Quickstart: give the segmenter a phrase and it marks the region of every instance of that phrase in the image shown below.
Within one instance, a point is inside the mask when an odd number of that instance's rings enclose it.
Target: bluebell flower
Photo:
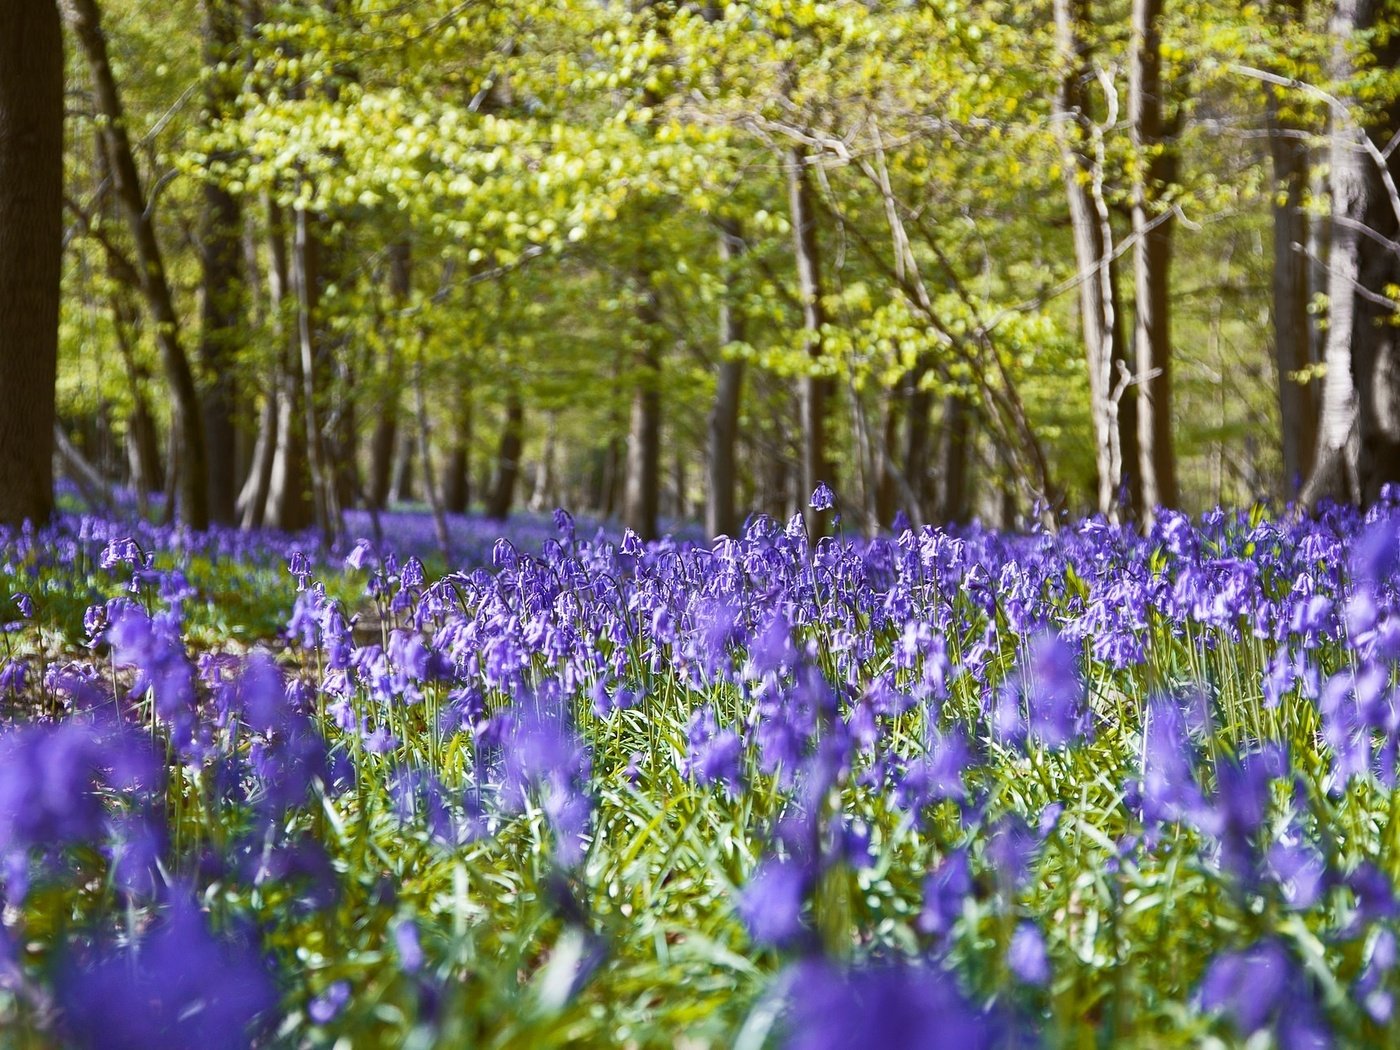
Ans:
[[[163,924],[142,939],[138,950],[117,951],[88,966],[71,968],[57,983],[63,1027],[77,1045],[112,1050],[157,1050],[199,1046],[203,1050],[243,1050],[252,1043],[259,1022],[278,1002],[275,988],[256,952],[245,946],[215,940],[194,904],[178,896]]]

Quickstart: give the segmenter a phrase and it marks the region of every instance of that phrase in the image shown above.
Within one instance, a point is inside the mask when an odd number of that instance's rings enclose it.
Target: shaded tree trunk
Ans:
[[[397,434],[389,502],[394,503],[410,502],[416,498],[416,482],[415,471],[416,447],[411,434],[401,427]]]
[[[739,527],[735,498],[736,488],[736,452],[745,367],[744,360],[722,357],[718,368],[715,397],[709,413],[707,435],[709,497],[706,506],[706,530],[710,536],[734,535]],[[734,272],[739,257],[743,251],[743,242],[737,220],[723,220],[720,224],[718,251],[721,269],[726,284],[719,306],[717,336],[721,348],[744,340],[743,314],[736,303]]]
[[[95,0],[71,0],[68,10],[91,76],[96,109],[103,117],[102,137],[115,195],[131,233],[135,247],[142,290],[152,317],[154,337],[162,358],[180,445],[178,483],[181,513],[187,524],[199,529],[208,525],[207,473],[205,440],[196,385],[179,333],[179,321],[145,192],[134,158]]]
[[[955,395],[949,395],[944,398],[939,454],[940,462],[939,476],[940,484],[939,520],[944,525],[964,523],[969,519],[969,494],[968,479],[970,463],[971,428],[974,416],[972,409],[963,399]]]
[[[278,351],[278,363],[275,381],[275,432],[264,519],[266,525],[287,530],[306,528],[314,519],[307,486],[305,432],[300,422],[301,396],[300,358],[286,325],[287,301],[291,291],[284,214],[280,205],[268,198],[268,237],[269,257],[268,280],[270,308]]]
[[[1275,190],[1272,196],[1273,258],[1271,279],[1272,311],[1285,496],[1294,495],[1310,471],[1317,440],[1314,386],[1292,377],[1310,365],[1311,320],[1308,309],[1311,296],[1309,261],[1304,253],[1309,241],[1308,218],[1303,207],[1309,179],[1308,147],[1298,127],[1282,119],[1277,90],[1267,86],[1266,107]]]
[[[391,334],[385,361],[386,389],[371,438],[370,451],[370,477],[368,497],[373,509],[383,509],[387,504],[393,479],[394,457],[397,441],[399,402],[396,361],[397,351],[396,338]],[[398,241],[389,247],[388,285],[391,300],[396,310],[402,310],[408,303],[411,290],[411,247],[408,241]]]
[[[207,176],[202,187],[203,201],[200,240],[202,274],[199,360],[205,374],[202,408],[207,454],[209,516],[215,522],[232,523],[235,519],[238,486],[236,421],[238,410],[238,393],[235,379],[239,346],[245,323],[245,298],[241,273],[242,208],[238,200],[212,176]],[[218,66],[229,61],[238,39],[240,20],[236,6],[225,0],[203,0],[205,67],[213,71],[206,82],[206,120],[213,121],[230,108],[236,88]],[[216,152],[210,156],[210,165],[226,163],[230,158],[226,152]]]
[[[513,501],[518,478],[523,442],[524,406],[519,391],[513,389],[507,394],[504,420],[500,436],[495,473],[486,508],[487,517],[503,522],[509,515]]]
[[[1171,382],[1172,358],[1170,327],[1170,273],[1174,219],[1162,203],[1162,190],[1177,179],[1174,122],[1164,122],[1161,65],[1161,23],[1164,0],[1133,0],[1129,96],[1129,120],[1133,144],[1138,154],[1132,210],[1136,296],[1134,350],[1137,385],[1138,458],[1144,514],[1149,518],[1157,506],[1174,507],[1179,502],[1173,439]]]
[[[786,163],[793,242],[807,351],[812,368],[799,382],[799,418],[801,434],[801,501],[807,521],[809,533],[814,538],[825,533],[830,526],[831,512],[816,512],[806,503],[820,482],[835,488],[836,476],[827,441],[828,404],[834,393],[833,380],[817,373],[824,356],[822,333],[826,320],[823,302],[822,269],[815,203],[806,157],[798,148],[789,150]]]
[[[906,509],[913,522],[926,522],[937,518],[936,509],[930,506],[928,496],[931,487],[929,481],[930,465],[932,394],[922,387],[922,381],[928,370],[928,365],[921,360],[905,378],[906,419],[904,469],[915,505]]]
[[[47,521],[52,511],[55,404],[62,236],[64,63],[61,21],[53,0],[0,0],[0,525]]]
[[[638,354],[628,433],[623,515],[624,523],[645,540],[657,539],[660,488],[661,384],[661,325],[660,306],[648,275],[643,275],[643,287],[638,312],[641,331],[642,346]]]
[[[1397,221],[1378,167],[1362,147],[1369,130],[1385,143],[1400,121],[1393,105],[1388,117],[1370,129],[1359,126],[1349,106],[1343,100],[1331,107],[1330,169],[1332,212],[1328,274],[1329,314],[1325,348],[1326,373],[1315,463],[1299,500],[1308,506],[1325,496],[1343,495],[1357,502],[1373,500],[1384,482],[1400,479],[1400,381],[1393,325],[1380,326],[1380,320],[1393,320],[1393,308],[1376,303],[1397,270],[1395,253],[1372,236],[1394,239]],[[1332,23],[1331,80],[1344,84],[1356,74],[1355,35],[1375,25],[1377,0],[1338,0]],[[1376,64],[1394,63],[1400,39],[1392,34]]]
[[[1115,404],[1114,393],[1121,385],[1119,362],[1126,363],[1109,227],[1101,196],[1090,189],[1103,176],[1097,159],[1085,152],[1092,127],[1085,85],[1094,78],[1087,40],[1093,29],[1088,23],[1084,0],[1054,0],[1057,43],[1063,68],[1053,104],[1079,279],[1079,310],[1089,378],[1098,480],[1097,502],[1100,512],[1116,517],[1118,490],[1124,479],[1124,465],[1135,465],[1127,474],[1130,504],[1136,512],[1142,508],[1141,481],[1135,466],[1138,461],[1137,391],[1129,385]]]
[[[318,367],[324,354],[321,337],[322,243],[314,227],[317,220],[304,209],[296,209],[292,261],[292,280],[297,300],[297,345],[300,357],[301,405],[304,438],[310,475],[312,505],[318,530],[329,540],[339,533],[339,511],[333,480],[329,470],[318,400]]]
[[[443,502],[447,511],[458,514],[465,513],[469,507],[471,495],[471,448],[473,440],[473,403],[468,390],[461,399],[456,417],[455,435],[444,470],[443,489]]]

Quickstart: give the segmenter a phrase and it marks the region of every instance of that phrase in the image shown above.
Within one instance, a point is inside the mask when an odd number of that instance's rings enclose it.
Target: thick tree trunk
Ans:
[[[323,356],[321,318],[322,275],[321,270],[322,243],[315,229],[317,219],[302,208],[295,211],[292,277],[297,299],[297,343],[300,359],[302,418],[316,525],[324,538],[333,540],[340,531],[339,506],[329,468],[324,434],[320,418],[318,373]]]
[[[1158,506],[1175,507],[1178,499],[1171,410],[1170,272],[1174,218],[1162,205],[1162,189],[1177,179],[1174,131],[1164,120],[1161,66],[1161,24],[1164,0],[1133,0],[1129,96],[1129,119],[1132,141],[1138,155],[1132,207],[1136,296],[1134,354],[1136,369],[1139,454],[1143,509],[1149,518]]]
[[[1368,217],[1372,161],[1359,146],[1364,132],[1345,103],[1332,106],[1329,156],[1332,205],[1332,236],[1329,254],[1328,283],[1329,314],[1325,348],[1326,375],[1314,468],[1300,498],[1306,506],[1325,496],[1344,495],[1360,502],[1358,411],[1357,342],[1367,336],[1358,322],[1358,311],[1363,235],[1360,231]],[[1338,0],[1332,24],[1333,46],[1330,71],[1335,82],[1344,83],[1355,74],[1354,48],[1356,31],[1368,28],[1374,16],[1375,0]]]
[[[113,324],[118,351],[128,383],[132,406],[127,422],[128,434],[128,454],[133,488],[136,493],[139,508],[144,515],[146,496],[158,488],[162,474],[157,430],[144,388],[144,378],[136,362],[130,334],[137,320],[119,292],[115,292],[110,298],[113,315]]]
[[[833,379],[819,374],[823,357],[823,328],[826,322],[823,300],[822,269],[815,203],[806,157],[800,149],[792,148],[786,158],[790,215],[803,323],[811,369],[799,382],[799,419],[801,435],[801,499],[810,535],[814,538],[830,530],[831,513],[815,511],[806,504],[818,484],[825,483],[835,490],[836,476],[827,441],[828,404],[834,393]]]
[[[414,365],[414,388],[419,458],[422,466],[424,487],[431,511],[436,541],[445,561],[451,563],[450,536],[434,470],[431,452],[430,431],[423,376],[422,344],[424,340],[420,333],[417,343]]]
[[[202,272],[199,361],[205,373],[202,406],[207,453],[209,514],[212,521],[231,524],[235,519],[238,486],[236,425],[239,395],[235,380],[240,337],[246,323],[241,264],[243,215],[239,201],[211,175],[204,181],[200,245]],[[225,0],[203,0],[205,66],[212,71],[229,61],[238,39],[240,20],[236,7]],[[210,74],[206,96],[206,120],[214,121],[229,109],[237,88],[221,70]],[[226,164],[229,155],[217,152],[210,157],[211,164]]]
[[[1357,477],[1362,501],[1366,506],[1377,501],[1384,486],[1400,484],[1400,312],[1394,302],[1394,289],[1400,285],[1400,202],[1400,150],[1391,150],[1384,169],[1368,156],[1361,159],[1366,166],[1367,198],[1363,221],[1373,235],[1363,234],[1359,249],[1359,283],[1368,294],[1355,295],[1353,366],[1356,374],[1358,447]],[[1393,99],[1368,129],[1373,143],[1394,143],[1400,132],[1400,99]],[[1375,55],[1377,69],[1394,69],[1400,65],[1400,35],[1393,31],[1380,39]],[[1380,7],[1372,11],[1373,24],[1381,24],[1383,18]]]
[[[258,431],[247,476],[237,504],[240,526],[245,529],[257,528],[263,524],[275,458],[278,421],[278,403],[275,389],[276,373],[273,377],[274,388],[267,391],[262,405]]]
[[[370,452],[369,502],[374,509],[384,509],[390,495],[397,438],[400,394],[397,379],[397,320],[391,328],[387,346],[384,371],[386,387],[372,434]],[[389,259],[388,284],[391,301],[396,311],[402,311],[408,304],[411,291],[412,262],[410,242],[402,240],[391,245],[388,251]]]
[[[465,513],[469,507],[471,496],[471,448],[473,440],[473,405],[469,395],[461,398],[456,417],[455,436],[444,468],[443,487],[443,502],[447,512],[459,514]]]
[[[743,359],[722,357],[718,367],[715,396],[708,419],[708,468],[709,496],[706,507],[706,529],[710,536],[735,535],[740,525],[735,503],[736,483],[736,452],[745,366]],[[736,302],[734,271],[744,247],[737,220],[723,220],[720,225],[718,247],[721,270],[726,284],[719,306],[717,334],[720,348],[742,341],[744,337],[743,315]]]
[[[114,193],[132,234],[144,295],[153,320],[153,332],[162,360],[171,399],[172,412],[180,444],[178,485],[181,517],[194,528],[208,527],[206,448],[198,395],[190,366],[179,333],[179,321],[148,204],[128,136],[121,100],[112,71],[95,0],[72,0],[67,9],[90,71],[96,108],[105,120],[102,133]]]
[[[905,379],[906,420],[904,470],[915,505],[907,508],[907,512],[913,521],[926,522],[937,519],[937,508],[930,505],[929,494],[933,487],[930,482],[930,468],[932,393],[923,387],[923,378],[928,372],[928,363],[920,361]]]
[[[556,495],[557,420],[552,412],[547,415],[543,447],[536,469],[528,505],[529,510],[535,514],[558,505]]]
[[[1126,471],[1131,505],[1135,511],[1141,509],[1141,482],[1136,466],[1138,459],[1137,393],[1133,387],[1123,388],[1118,363],[1128,361],[1122,337],[1110,232],[1101,197],[1092,190],[1103,179],[1099,161],[1086,153],[1092,128],[1085,85],[1094,78],[1087,41],[1090,31],[1083,0],[1053,0],[1058,47],[1063,68],[1053,103],[1079,279],[1080,316],[1089,379],[1098,479],[1097,501],[1100,512],[1116,518],[1118,491]],[[1115,403],[1114,395],[1120,388],[1123,396]]]
[[[412,502],[416,498],[415,454],[415,443],[410,432],[400,427],[397,434],[389,499],[390,503]]]
[[[939,451],[940,465],[939,474],[940,482],[939,519],[942,524],[948,525],[966,522],[969,516],[968,500],[969,496],[968,478],[970,458],[971,426],[974,415],[969,405],[957,395],[949,395],[944,398],[942,426]]]
[[[519,392],[513,389],[506,395],[506,413],[500,436],[495,473],[486,508],[487,517],[503,522],[509,516],[518,479],[523,442],[524,410],[523,401]]]
[[[1293,496],[1309,473],[1317,439],[1314,385],[1293,378],[1310,364],[1311,319],[1308,310],[1311,294],[1309,278],[1310,266],[1305,251],[1309,240],[1308,219],[1303,206],[1309,178],[1308,146],[1299,128],[1281,118],[1277,91],[1272,86],[1267,89],[1266,106],[1275,189],[1272,199],[1273,236],[1272,311],[1285,496]]]
[[[623,515],[624,523],[645,540],[657,539],[660,487],[661,385],[660,309],[655,290],[651,287],[649,275],[644,275],[641,301],[638,308],[642,345],[638,353],[627,441],[627,461]]]
[[[55,402],[62,233],[64,64],[61,22],[54,0],[0,0],[0,525],[47,521],[52,511]]]
[[[268,199],[269,290],[270,308],[278,351],[278,363],[274,394],[276,427],[264,518],[265,525],[286,530],[297,530],[307,527],[314,519],[306,482],[306,450],[301,422],[301,399],[300,358],[285,322],[288,298],[291,293],[284,214],[280,206]]]

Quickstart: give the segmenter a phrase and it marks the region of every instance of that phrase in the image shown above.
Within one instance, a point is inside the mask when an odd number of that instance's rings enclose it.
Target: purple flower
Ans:
[[[142,940],[138,951],[113,953],[90,966],[71,970],[59,982],[58,997],[63,1010],[63,1025],[78,1045],[117,1050],[197,1046],[206,1050],[238,1050],[251,1044],[257,1020],[277,1003],[276,989],[253,949],[214,939],[195,904],[179,899],[162,926]]]
[[[1043,936],[1033,923],[1023,921],[1017,927],[1013,934],[1007,953],[1007,966],[1021,982],[1036,986],[1044,986],[1050,979],[1050,967]]]
[[[834,506],[834,494],[827,484],[823,481],[818,483],[810,498],[810,507],[817,511],[826,511]]]
[[[362,569],[366,562],[372,560],[374,551],[373,544],[369,540],[361,538],[345,559],[345,566],[356,571]]]
[[[1248,1038],[1268,1026],[1272,1026],[1280,1046],[1288,1050],[1331,1046],[1331,1038],[1304,975],[1280,942],[1268,938],[1243,951],[1225,953],[1213,959],[1198,989],[1197,998],[1203,1010],[1219,1013],[1231,1023],[1239,1035]]]
[[[755,944],[781,947],[792,943],[803,934],[802,907],[811,882],[811,874],[805,866],[794,860],[769,860],[760,864],[740,894],[738,910]]]
[[[713,708],[706,707],[692,716],[687,733],[689,748],[683,771],[694,777],[698,784],[705,785],[719,783],[724,785],[731,795],[737,793],[743,781],[742,765],[743,745],[738,735],[732,730],[720,730]]]
[[[349,981],[341,980],[333,983],[320,995],[313,999],[308,1006],[308,1015],[312,1022],[319,1025],[326,1025],[338,1016],[350,999],[351,987]]]
[[[962,913],[964,901],[972,891],[971,871],[966,850],[960,849],[946,856],[937,869],[926,880],[924,886],[924,905],[918,920],[919,929],[925,933],[940,937],[947,936]]]
[[[394,938],[402,969],[408,974],[415,974],[423,967],[424,955],[421,945],[417,925],[410,919],[405,918],[394,925]]]
[[[951,975],[934,969],[911,966],[881,966],[842,973],[820,962],[807,962],[791,970],[792,1024],[787,1050],[852,1050],[863,1047],[897,1047],[903,1050],[978,1050],[1003,1045],[1009,1035],[1008,1026],[997,1016],[977,1009],[959,992]]]

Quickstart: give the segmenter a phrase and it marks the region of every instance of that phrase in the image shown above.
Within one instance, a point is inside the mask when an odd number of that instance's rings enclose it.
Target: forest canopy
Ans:
[[[835,488],[848,527],[986,520],[1086,511],[1150,519],[1154,508],[1338,497],[1365,503],[1400,474],[1397,368],[1396,11],[1391,1],[1015,0],[885,3],[461,2],[65,0],[61,76],[45,4],[1,3],[0,121],[56,121],[62,97],[61,291],[46,291],[54,228],[15,219],[0,243],[26,274],[3,284],[3,392],[16,434],[0,426],[0,519],[45,515],[49,449],[94,498],[119,481],[182,519],[337,531],[345,508],[417,501],[437,513],[565,505],[623,519],[645,538],[667,520],[703,516],[711,533],[734,532],[749,512],[798,513],[819,481]],[[21,217],[55,210],[58,172],[44,150],[0,162],[0,210]]]

